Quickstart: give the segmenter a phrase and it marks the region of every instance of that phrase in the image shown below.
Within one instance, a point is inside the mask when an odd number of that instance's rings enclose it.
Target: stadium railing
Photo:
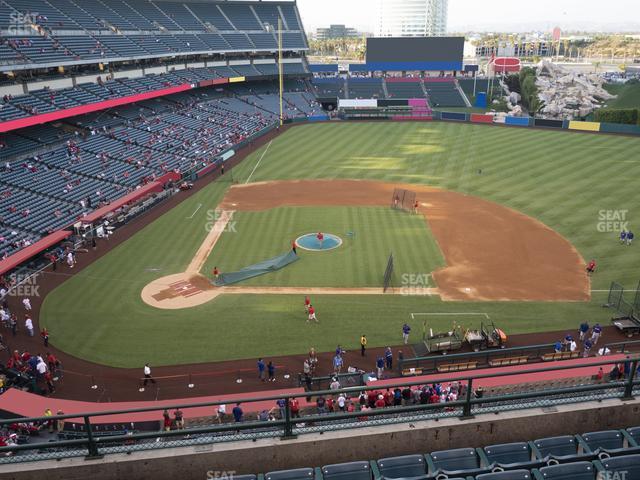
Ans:
[[[184,446],[264,438],[277,438],[288,439],[304,434],[443,418],[469,419],[477,414],[545,407],[615,398],[630,399],[640,393],[638,375],[639,356],[629,356],[622,360],[618,359],[586,364],[561,365],[534,369],[523,369],[513,372],[472,375],[456,378],[442,377],[437,379],[440,384],[455,382],[465,387],[463,398],[446,403],[416,404],[359,411],[297,416],[291,411],[290,400],[316,396],[358,395],[362,392],[408,387],[425,386],[425,381],[403,382],[323,391],[237,399],[218,402],[166,405],[124,410],[93,412],[30,418],[13,418],[0,421],[0,428],[17,423],[45,424],[59,420],[80,420],[83,426],[84,438],[33,443],[0,447],[0,464],[77,457],[93,458],[110,454]],[[115,415],[131,415],[148,412],[159,412],[167,410],[210,407],[212,412],[221,404],[229,405],[273,402],[285,400],[281,418],[270,421],[255,421],[207,425],[189,429],[141,433],[129,432],[122,435],[97,436],[95,427],[102,418]],[[474,387],[480,380],[543,372],[550,373],[587,367],[605,367],[629,362],[630,373],[627,379],[584,384],[567,388],[534,389],[513,393],[478,397],[474,395]]]

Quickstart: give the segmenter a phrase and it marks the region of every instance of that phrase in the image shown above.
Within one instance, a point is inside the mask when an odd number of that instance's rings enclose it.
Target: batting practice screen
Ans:
[[[383,37],[379,38],[367,38],[366,63],[379,63],[392,62],[396,63],[409,62],[458,62],[462,63],[464,50],[464,37]]]

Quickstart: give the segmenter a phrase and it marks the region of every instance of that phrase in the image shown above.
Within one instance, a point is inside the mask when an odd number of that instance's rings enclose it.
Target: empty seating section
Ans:
[[[317,96],[322,97],[334,97],[345,98],[345,94],[344,90],[345,86],[345,80],[341,78],[316,78],[313,82],[314,86]]]
[[[258,31],[263,30],[263,26],[259,22],[255,15],[253,10],[250,5],[228,4],[221,4],[220,7],[226,16],[235,27],[236,30],[251,31]]]
[[[307,478],[317,480],[494,480],[587,480],[620,479],[636,480],[640,478],[640,454],[635,453],[638,445],[631,441],[624,440],[624,447],[615,456],[598,458],[592,455],[588,458],[574,457],[558,461],[536,454],[527,442],[497,445],[480,448],[464,448],[433,452],[425,454],[413,454],[367,461],[354,461],[346,463],[326,465],[318,468],[308,467],[270,472],[263,475],[240,475],[233,478],[261,478],[272,480],[301,480]],[[581,444],[587,436],[593,437],[595,433],[611,438],[630,438],[628,431],[611,431],[590,433],[566,438],[573,438]],[[587,446],[587,453],[592,453]]]
[[[192,91],[123,106],[108,112],[86,115],[70,122],[85,129],[83,135],[74,135],[73,130],[45,124],[3,135],[0,147],[0,255],[13,253],[50,232],[72,223],[89,211],[106,202],[110,202],[169,171],[185,171],[205,165],[219,154],[245,138],[278,121],[279,102],[276,83],[263,82],[254,87],[245,85],[231,86],[224,93],[215,89]],[[172,76],[190,78],[196,76],[211,77],[216,70],[203,68],[180,71],[165,75],[152,75],[139,79],[120,79],[104,85],[88,84],[61,91],[40,90],[28,96],[14,98],[0,110],[23,104],[26,97],[33,108],[43,108],[53,102],[63,108],[81,102],[133,93],[160,85]],[[285,114],[290,117],[311,115],[317,107],[312,96],[300,91],[290,91],[285,96]],[[293,90],[304,88],[304,82],[290,81],[286,87]],[[259,73],[252,65],[236,66],[241,71]]]
[[[475,82],[473,78],[462,78],[458,80],[459,85],[468,97],[472,97],[474,92],[474,82],[476,92],[488,92],[489,80],[484,78],[475,80]]]
[[[245,4],[208,1],[191,1],[106,0],[16,0],[0,3],[0,24],[6,29],[13,26],[20,14],[26,16],[21,29],[13,30],[14,34],[0,39],[0,62],[21,64],[30,63],[45,64],[84,60],[88,61],[194,52],[237,50],[273,50],[277,48],[276,33],[278,21],[282,22],[284,48],[297,50],[307,48],[305,37],[294,5],[278,5],[265,2]],[[28,26],[33,21],[42,27],[40,33]],[[185,33],[193,34],[190,39],[178,37]],[[194,34],[203,37],[197,40]],[[78,31],[72,36],[70,31]]]
[[[349,98],[356,99],[385,98],[382,81],[382,79],[376,78],[351,78],[348,80],[349,92]]]
[[[425,96],[419,79],[408,81],[393,81],[390,79],[386,79],[386,87],[389,98],[401,99],[424,98]]]
[[[465,102],[453,81],[425,81],[425,87],[428,95],[429,101],[432,107],[466,107]]]

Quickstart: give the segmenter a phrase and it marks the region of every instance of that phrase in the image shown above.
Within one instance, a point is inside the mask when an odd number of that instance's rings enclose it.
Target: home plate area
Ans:
[[[202,290],[198,287],[194,285],[188,280],[183,280],[170,284],[170,288],[174,291],[176,295],[179,295],[187,298],[202,293]]]

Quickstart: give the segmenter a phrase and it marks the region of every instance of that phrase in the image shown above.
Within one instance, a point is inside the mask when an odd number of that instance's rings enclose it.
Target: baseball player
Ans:
[[[620,243],[625,245],[627,237],[627,233],[625,229],[623,229],[620,233],[619,237],[620,239]]]
[[[587,274],[590,276],[594,273],[597,265],[595,261],[595,260],[592,259],[588,264],[586,268]]]
[[[308,315],[309,311],[309,308],[311,304],[310,299],[309,295],[305,296],[304,305],[305,311]]]
[[[313,320],[314,321],[317,323],[319,323],[317,317],[316,319],[316,315],[315,308],[310,303],[308,311],[308,319],[307,321],[309,322]]]
[[[217,266],[214,266],[213,273],[214,277],[216,280],[218,279],[220,274],[219,270]]]
[[[628,231],[626,235],[626,245],[629,246],[630,246],[634,237],[634,235],[632,231]]]

